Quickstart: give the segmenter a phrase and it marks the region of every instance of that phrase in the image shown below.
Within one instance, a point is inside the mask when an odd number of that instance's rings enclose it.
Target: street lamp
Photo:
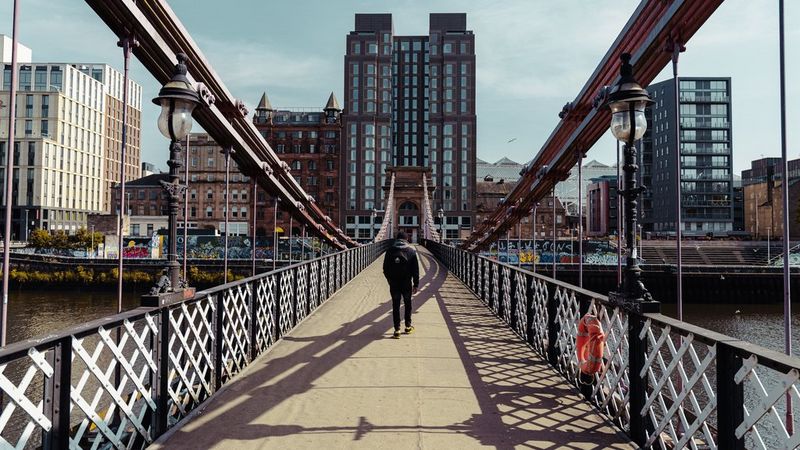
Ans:
[[[443,244],[444,224],[444,212],[442,208],[441,207],[438,211],[438,215],[440,222],[440,229],[439,242]]]
[[[158,96],[152,101],[162,108],[158,121],[158,127],[161,133],[170,140],[170,150],[168,163],[170,182],[161,181],[162,186],[169,196],[169,219],[168,223],[169,241],[167,264],[168,278],[162,277],[157,286],[152,289],[150,294],[154,296],[165,293],[182,291],[182,285],[179,279],[180,267],[177,261],[177,218],[180,198],[187,186],[180,184],[178,169],[182,166],[177,154],[182,150],[180,141],[186,137],[192,128],[192,112],[201,102],[200,96],[187,77],[186,55],[178,52],[177,57],[178,62],[175,66],[173,76],[161,89]]]
[[[621,194],[625,201],[624,207],[625,217],[625,233],[627,253],[624,279],[619,291],[610,293],[610,298],[632,310],[649,312],[652,306],[658,307],[641,281],[641,270],[638,264],[638,256],[636,246],[637,218],[637,199],[643,188],[637,186],[635,174],[637,170],[635,141],[642,138],[647,128],[645,108],[653,103],[648,93],[634,79],[630,62],[631,55],[626,53],[621,55],[620,80],[610,91],[606,105],[611,111],[612,115],[610,128],[615,138],[625,145],[624,152],[624,189]]]

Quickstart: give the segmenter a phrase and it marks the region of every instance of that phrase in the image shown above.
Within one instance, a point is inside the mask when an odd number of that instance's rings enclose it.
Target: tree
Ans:
[[[66,249],[70,247],[69,237],[64,230],[57,230],[51,237],[51,248],[60,249]]]
[[[52,244],[51,241],[51,235],[47,230],[39,229],[38,228],[31,231],[29,235],[28,241],[28,245],[35,248],[39,249],[44,248],[50,248]]]

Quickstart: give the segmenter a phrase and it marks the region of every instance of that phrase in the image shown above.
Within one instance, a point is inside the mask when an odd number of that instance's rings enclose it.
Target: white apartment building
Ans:
[[[40,63],[19,63],[14,155],[12,229],[12,239],[25,240],[30,230],[37,228],[72,232],[86,226],[87,214],[106,213],[110,211],[110,184],[119,181],[119,155],[121,140],[122,75],[110,66],[102,64]],[[131,81],[129,93],[129,149],[126,159],[126,179],[136,179],[140,173],[140,148],[141,86]],[[0,86],[0,156],[5,165],[8,137],[8,113],[5,109],[9,103],[11,65],[3,64]],[[5,181],[5,170],[0,170],[0,174]]]

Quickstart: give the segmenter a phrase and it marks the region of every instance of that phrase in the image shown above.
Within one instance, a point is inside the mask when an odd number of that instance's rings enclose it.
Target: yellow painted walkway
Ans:
[[[216,448],[221,449],[456,449],[487,448],[578,449],[635,448],[626,437],[606,422],[568,385],[484,306],[465,286],[421,248],[422,277],[420,289],[413,299],[415,333],[390,340],[392,330],[390,293],[381,272],[382,257],[359,275],[268,352],[254,362],[225,389],[209,401],[195,418],[160,441],[155,448],[176,449]]]

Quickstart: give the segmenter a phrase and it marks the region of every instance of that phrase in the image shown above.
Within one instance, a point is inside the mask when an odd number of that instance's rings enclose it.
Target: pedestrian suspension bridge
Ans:
[[[179,52],[187,54],[188,80],[201,85],[205,104],[194,116],[217,142],[229,143],[238,166],[279,199],[296,220],[336,248],[336,252],[196,293],[191,298],[129,311],[0,349],[0,448],[478,448],[794,448],[800,445],[794,417],[800,398],[800,360],[670,318],[655,311],[561,282],[544,274],[504,264],[475,253],[500,237],[548,194],[607,127],[609,112],[597,106],[619,78],[619,56],[625,53],[640,83],[647,84],[672,56],[662,50],[665,42],[685,44],[720,2],[642,1],[575,101],[566,104],[559,125],[525,171],[521,184],[460,249],[439,242],[428,192],[428,179],[423,176],[421,283],[413,301],[416,333],[392,340],[389,293],[381,272],[382,255],[397,230],[393,177],[386,191],[384,220],[374,242],[358,246],[319,210],[248,120],[240,102],[232,96],[168,5],[164,1],[86,1],[121,39],[136,39],[133,53],[161,84],[169,80]],[[576,343],[578,320],[587,313],[599,318],[606,338],[599,372],[579,378]],[[635,205],[635,183],[625,193]]]

